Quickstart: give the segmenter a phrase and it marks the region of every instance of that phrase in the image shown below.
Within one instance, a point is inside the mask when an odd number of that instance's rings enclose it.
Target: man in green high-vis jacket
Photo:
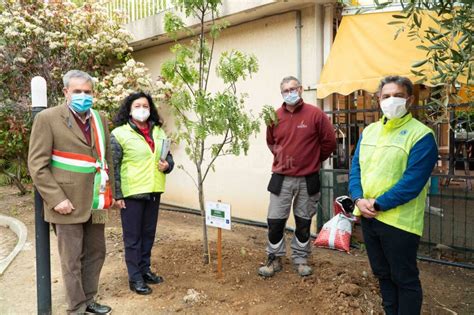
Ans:
[[[380,104],[383,114],[381,120],[370,125],[364,129],[355,152],[350,173],[349,190],[356,204],[355,214],[361,216],[361,221],[364,239],[372,271],[379,281],[385,314],[417,314],[421,313],[422,291],[416,259],[419,242],[423,231],[424,213],[429,178],[437,160],[438,152],[433,131],[413,117],[407,109],[413,102],[413,83],[407,78],[396,76],[388,76],[381,81],[379,89]]]

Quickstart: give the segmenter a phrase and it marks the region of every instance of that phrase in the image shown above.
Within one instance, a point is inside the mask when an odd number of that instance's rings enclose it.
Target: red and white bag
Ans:
[[[339,196],[334,203],[334,208],[335,216],[324,224],[314,243],[315,246],[349,252],[352,230],[352,224],[355,220],[352,214],[354,207],[352,200],[346,196]]]

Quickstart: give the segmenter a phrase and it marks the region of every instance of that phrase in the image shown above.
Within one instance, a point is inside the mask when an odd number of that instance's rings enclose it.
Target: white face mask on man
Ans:
[[[149,118],[150,114],[150,110],[146,108],[141,107],[139,108],[132,108],[131,113],[132,118],[137,121],[144,122]]]
[[[405,98],[397,97],[390,97],[381,101],[380,103],[383,114],[389,119],[401,118],[402,117],[407,113],[407,109],[406,104],[407,100]]]

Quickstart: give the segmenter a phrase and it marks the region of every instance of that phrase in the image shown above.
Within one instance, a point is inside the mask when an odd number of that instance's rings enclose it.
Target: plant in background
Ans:
[[[28,193],[24,184],[29,181],[26,165],[28,151],[25,143],[28,143],[31,126],[31,115],[27,108],[22,108],[11,103],[9,104],[0,104],[0,184],[14,184],[19,190],[22,195]]]
[[[433,117],[438,117],[445,120],[448,116],[448,104],[462,102],[457,95],[462,84],[474,85],[474,23],[473,4],[471,0],[457,1],[420,1],[410,0],[404,7],[402,14],[393,16],[404,22],[409,37],[418,39],[423,43],[416,48],[426,51],[426,59],[419,61],[412,65],[412,73],[420,77],[418,83],[430,81],[434,85],[442,85],[443,89],[437,89],[431,96],[429,105],[434,113]],[[435,22],[435,26],[422,30],[422,19],[430,19]],[[434,71],[433,76],[429,77],[426,68],[420,68],[425,64],[429,64],[430,68]],[[426,10],[424,14],[422,10]]]
[[[157,104],[164,102],[169,98],[172,92],[172,88],[171,84],[165,82],[161,77],[153,79],[148,70],[143,63],[137,62],[133,59],[129,59],[121,68],[117,67],[99,81],[96,86],[96,93],[101,96],[95,100],[94,108],[101,110],[109,115],[117,110],[124,99],[130,94],[137,91],[142,91],[150,94]]]
[[[273,106],[269,105],[265,105],[263,108],[261,113],[260,116],[263,120],[264,121],[266,126],[268,126],[272,125],[277,126],[278,124],[278,119],[276,111]]]
[[[205,215],[205,202],[204,183],[210,171],[214,171],[214,164],[217,158],[227,155],[238,155],[242,153],[246,154],[249,148],[249,137],[259,131],[259,121],[246,112],[244,106],[246,95],[237,93],[237,81],[246,79],[258,70],[256,57],[234,50],[222,53],[219,58],[215,67],[216,74],[223,81],[225,88],[220,91],[211,92],[208,87],[209,75],[213,68],[214,52],[214,44],[220,32],[226,25],[216,23],[217,9],[221,5],[221,0],[174,0],[177,10],[189,17],[197,18],[198,24],[198,34],[186,44],[177,41],[177,34],[183,32],[190,35],[193,31],[184,27],[184,22],[175,14],[168,12],[165,17],[165,31],[175,39],[175,45],[171,48],[174,58],[163,64],[162,71],[162,76],[176,88],[169,101],[177,127],[176,140],[184,144],[186,154],[194,164],[195,170],[191,172],[181,167],[192,179],[197,189],[202,218],[204,263],[209,263],[209,256]]]
[[[68,70],[79,69],[88,72],[96,79],[96,107],[111,115],[126,94],[133,90],[143,90],[157,96],[170,89],[152,78],[142,64],[134,62],[131,55],[132,48],[127,44],[131,38],[129,33],[122,28],[123,16],[120,12],[109,13],[101,1],[87,0],[80,6],[68,1],[0,0],[0,107],[4,110],[13,106],[18,121],[29,122],[30,84],[32,77],[39,75],[47,80],[48,100],[49,107],[64,103],[62,77]],[[14,163],[24,163],[19,169],[26,169],[26,159],[20,158],[13,161],[11,157],[22,156],[22,152],[27,152],[28,135],[24,135],[23,141],[15,144],[3,143],[0,149],[0,172],[11,168]],[[2,132],[9,130],[2,127],[9,126],[8,116],[1,115]],[[12,145],[9,150],[16,147],[18,154],[5,155],[6,150],[2,146]],[[16,141],[7,134],[3,134],[4,138]]]
[[[426,58],[413,64],[411,72],[420,78],[416,83],[429,82],[434,85],[443,87],[432,90],[430,101],[428,105],[431,113],[429,119],[433,122],[448,120],[449,104],[457,104],[463,101],[457,96],[462,85],[470,87],[474,84],[474,3],[470,0],[451,1],[447,0],[428,1],[422,0],[410,0],[399,3],[402,7],[401,12],[393,15],[396,20],[389,23],[391,24],[400,25],[395,35],[407,31],[409,37],[422,43],[416,47],[426,52]],[[378,9],[385,7],[391,3],[380,3],[374,0]],[[434,22],[434,26],[424,27],[423,20]],[[467,99],[467,106],[472,107],[473,99],[471,94]]]
[[[86,71],[96,78],[101,78],[110,72],[118,63],[125,62],[130,58],[131,49],[128,44],[131,36],[122,29],[120,24],[110,19],[106,11],[98,1],[88,1],[83,7],[78,7],[74,4],[66,1],[45,3],[45,1],[26,1],[0,0],[3,7],[0,13],[0,57],[3,61],[0,65],[0,99],[9,99],[16,104],[20,103],[29,104],[30,82],[31,78],[36,75],[42,76],[46,79],[48,87],[48,103],[53,106],[61,102],[63,84],[62,77],[68,70],[76,68]]]

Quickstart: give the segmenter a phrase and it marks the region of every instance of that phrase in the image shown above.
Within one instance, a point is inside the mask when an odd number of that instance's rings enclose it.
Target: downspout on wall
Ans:
[[[334,32],[333,34],[334,11],[334,4],[324,4],[323,41],[323,65],[325,64],[329,56],[330,51],[333,41]],[[325,183],[331,187],[334,187],[335,177],[335,173],[330,172],[326,172],[321,179],[323,183]],[[333,97],[334,96],[330,95],[323,100],[323,105],[322,107],[323,111],[333,111]],[[323,193],[322,199],[329,200],[330,209],[332,209],[333,201],[335,197],[333,189]],[[323,162],[322,168],[329,170],[333,169],[333,164],[330,158]],[[332,122],[332,115],[328,115],[331,120]]]
[[[334,15],[334,4],[324,4],[324,13],[323,36],[323,64],[325,64],[329,56],[330,51],[333,41],[334,33],[333,29]],[[333,111],[333,96],[331,95],[326,97],[323,101],[323,111]],[[332,164],[328,158],[323,164],[324,169],[331,169],[333,168]],[[329,116],[332,120],[332,115],[328,115]]]
[[[323,37],[323,63],[325,64],[329,55],[330,51],[333,41],[334,34],[333,30],[334,14],[334,5],[330,3],[324,5],[324,14]],[[324,99],[324,111],[332,111],[332,102],[333,96],[329,96]]]
[[[324,62],[323,48],[324,44],[323,35],[323,6],[317,3],[314,8],[315,12],[314,19],[315,17],[315,45],[316,49],[315,54],[315,85],[320,81],[321,72],[323,68]],[[323,108],[323,101],[316,98],[316,104],[319,108]]]
[[[295,27],[296,31],[296,48],[297,72],[296,76],[302,83],[302,52],[301,35],[302,31],[301,30],[303,26],[301,22],[302,21],[301,14],[301,10],[297,10],[296,13],[296,23]]]

